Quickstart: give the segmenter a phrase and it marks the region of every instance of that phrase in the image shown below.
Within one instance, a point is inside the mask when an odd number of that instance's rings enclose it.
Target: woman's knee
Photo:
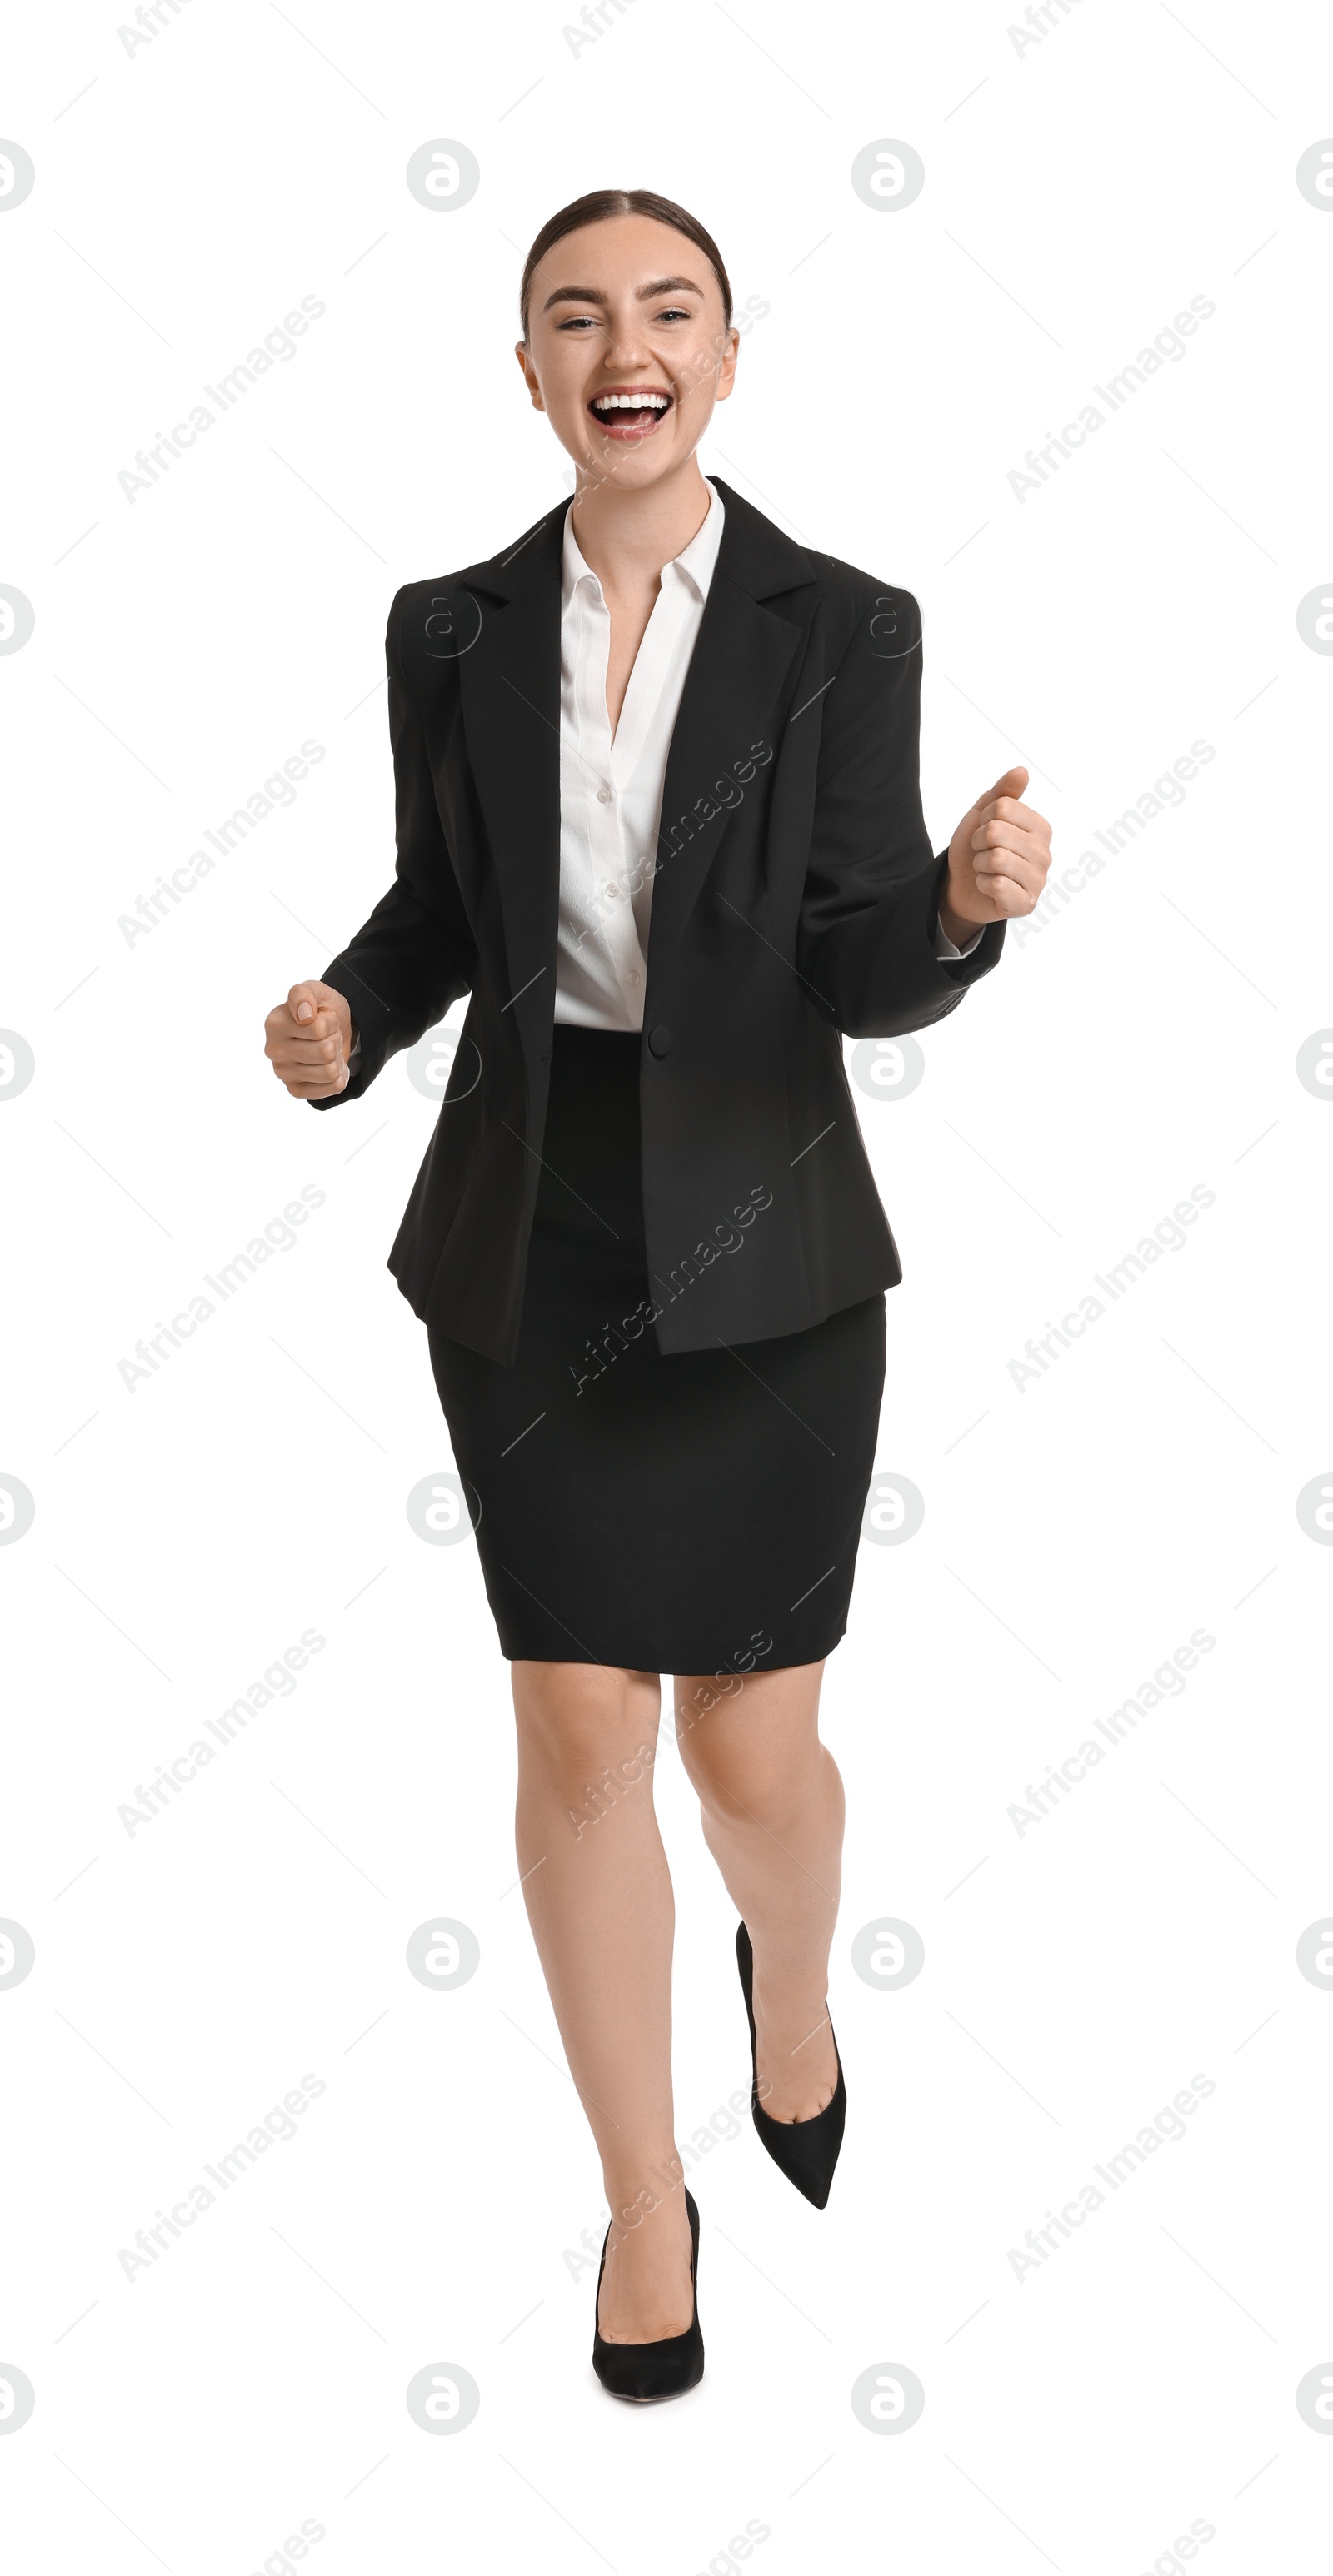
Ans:
[[[614,1667],[580,1664],[515,1662],[511,1673],[521,1761],[526,1771],[540,1770],[554,1789],[579,1792],[609,1771],[622,1787],[643,1776],[654,1760],[658,1712],[657,1677]]]
[[[706,1718],[684,1730],[678,1725],[677,1739],[682,1759],[706,1814],[726,1823],[753,1822],[775,1833],[805,1812],[827,1755],[819,1740],[815,1720],[799,1728],[770,1729],[761,1722],[746,1724],[737,1713],[727,1720],[719,1710],[713,1719]]]

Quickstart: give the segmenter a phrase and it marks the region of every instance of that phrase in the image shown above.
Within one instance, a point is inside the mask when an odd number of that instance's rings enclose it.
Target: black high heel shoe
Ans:
[[[778,2121],[764,2111],[757,2098],[757,2042],[753,2006],[753,1952],[747,1928],[742,1920],[737,1926],[736,1949],[751,2038],[753,2122],[762,2144],[788,2180],[817,2208],[826,2207],[844,2133],[848,2095],[834,2038],[839,2073],[833,2097],[820,2113],[802,2122]]]
[[[679,2335],[644,2343],[611,2343],[602,2339],[596,2320],[610,2227],[604,2242],[595,2303],[595,2330],[592,2360],[595,2373],[606,2391],[630,2402],[649,2403],[680,2396],[699,2382],[704,2372],[704,2346],[698,2318],[697,2297],[697,2270],[700,2230],[699,2211],[687,2188],[685,2195],[691,2234],[691,2280],[694,2305],[690,2326]]]

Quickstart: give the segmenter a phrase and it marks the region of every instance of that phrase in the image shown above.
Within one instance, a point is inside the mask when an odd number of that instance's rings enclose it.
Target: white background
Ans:
[[[34,604],[33,638],[2,663],[9,916],[1,1019],[34,1049],[34,1080],[0,1102],[11,1247],[3,1471],[35,1496],[33,1527],[0,1554],[9,1650],[1,1913],[31,1932],[36,1966],[0,1998],[7,2099],[4,2362],[32,2381],[35,2413],[0,2449],[16,2566],[250,2576],[312,2520],[320,2575],[404,2566],[721,2571],[749,2520],[768,2576],[825,2562],[1139,2576],[1200,2520],[1208,2575],[1316,2562],[1333,2449],[1296,2411],[1296,2383],[1333,2354],[1327,2194],[1329,1996],[1297,1971],[1295,1942],[1330,1901],[1324,1551],[1297,1524],[1295,1496],[1328,1468],[1326,1100],[1297,1081],[1296,1049],[1329,1021],[1326,710],[1333,663],[1299,638],[1297,604],[1329,577],[1325,317],[1333,221],[1296,189],[1297,157],[1333,126],[1330,44],[1313,11],[1080,0],[1020,53],[998,2],[886,11],[638,0],[575,54],[559,10],[192,0],[130,54],[108,9],[70,3],[11,23],[4,125],[37,165],[33,193],[4,217],[10,454],[2,579]],[[767,301],[703,460],[788,529],[918,593],[925,618],[924,802],[937,849],[974,796],[1021,756],[1066,867],[1200,737],[1212,764],[933,1034],[918,1089],[857,1102],[902,1255],[878,1459],[927,1498],[910,1544],[866,1547],[824,1708],[850,1794],[848,1870],[830,1992],[852,2104],[830,2210],[801,2203],[744,2128],[700,2165],[705,2382],[670,2409],[616,2408],[591,2378],[592,2277],[564,2259],[599,2238],[600,2182],[512,1880],[512,1714],[473,1546],[422,1545],[404,1498],[450,1460],[419,1326],[382,1267],[434,1116],[396,1059],[364,1101],[322,1118],[288,1101],[261,1054],[264,1011],[339,948],[390,880],[393,838],[381,633],[397,585],[490,554],[560,496],[565,467],[512,359],[520,256],[554,206],[602,183],[652,185],[694,208],[722,243],[738,298]],[[657,1790],[679,1898],[676,2075],[682,2141],[749,2079],[727,1904],[673,1752]],[[327,1640],[296,1685],[132,1837],[116,1812],[309,1627]],[[132,945],[117,920],[309,738],[326,750],[294,799]],[[326,1195],[297,1238],[132,1392],[117,1366],[307,1183]],[[1198,2072],[1216,2091],[1078,2234],[1019,2280],[1007,2255]],[[308,2071],[327,2089],[242,2181],[130,2281],[117,2256]],[[328,307],[297,348],[133,501],[116,478],[307,294]],[[1007,1812],[1199,1627],[1215,1648],[1055,1812],[1020,1836]],[[1197,1184],[1216,1202],[1084,1337],[1019,1392],[1008,1365]],[[1078,453],[1019,501],[1008,474],[1199,294],[1217,311]],[[435,1908],[476,1931],[480,1970],[451,1994],[413,1980],[404,1945]],[[404,185],[408,154],[440,135],[470,146],[482,181],[466,207],[428,213]],[[437,2440],[407,2414],[407,2381],[435,2361],[461,2365],[482,2391],[475,2423]],[[849,1957],[878,1908],[922,1933],[926,1966],[902,1992],[875,1991]],[[854,154],[883,136],[913,143],[927,178],[912,207],[877,211],[849,183]],[[921,2422],[881,2439],[852,2413],[852,2381],[891,2362],[924,2384]]]

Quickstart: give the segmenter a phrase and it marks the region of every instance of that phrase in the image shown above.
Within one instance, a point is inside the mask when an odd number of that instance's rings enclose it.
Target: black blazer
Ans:
[[[919,796],[920,618],[913,596],[799,546],[721,482],[723,537],[670,748],[652,897],[641,1073],[643,1207],[663,1353],[790,1334],[899,1281],[902,1270],[864,1150],[843,1063],[841,1034],[891,1036],[940,1020],[999,959],[1004,926],[991,926],[966,962],[941,964],[931,948],[945,860],[932,854]],[[437,1124],[388,1263],[417,1315],[445,1334],[506,1365],[515,1359],[549,1085],[557,960],[562,503],[493,560],[396,593],[385,639],[399,850],[394,884],[323,978],[347,998],[363,1049],[357,1074],[327,1109],[362,1093],[391,1054],[411,1046],[467,991],[471,999]]]

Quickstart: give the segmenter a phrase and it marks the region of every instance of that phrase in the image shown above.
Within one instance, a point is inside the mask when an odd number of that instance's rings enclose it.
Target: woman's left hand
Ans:
[[[1050,863],[1051,824],[1039,813],[1019,800],[1030,773],[1017,766],[1001,776],[960,821],[950,844],[948,870],[941,894],[938,919],[947,936],[961,947],[975,935],[976,927],[1031,914],[1040,898]]]

